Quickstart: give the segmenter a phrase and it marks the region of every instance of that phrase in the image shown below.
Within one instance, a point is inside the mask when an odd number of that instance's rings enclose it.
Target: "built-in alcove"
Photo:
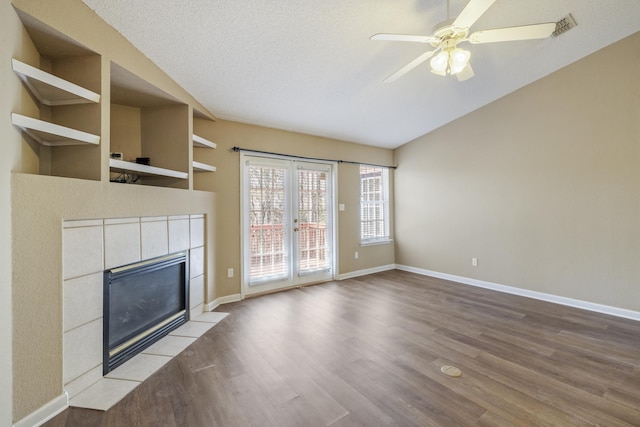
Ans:
[[[213,180],[212,173],[216,171],[216,158],[215,149],[217,145],[212,139],[211,135],[212,131],[211,124],[214,123],[203,114],[194,109],[193,118],[193,134],[192,138],[193,154],[192,169],[193,167],[193,186],[195,190],[213,191]]]
[[[16,10],[26,31],[25,52],[11,59],[16,80],[22,80],[24,88],[21,105],[11,115],[11,122],[23,135],[22,157],[17,172],[94,180],[103,180],[108,176],[111,182],[211,191],[213,178],[216,168],[212,152],[215,145],[207,136],[194,133],[194,118],[204,123],[213,121],[209,114],[197,109],[186,101],[168,93],[135,73],[84,46],[71,38],[20,10]],[[108,135],[101,136],[103,123],[109,123]],[[110,63],[110,70],[103,73],[103,63]],[[109,81],[109,88],[103,90],[103,78]],[[106,101],[110,107],[106,110],[99,104]],[[110,174],[103,173],[106,167]]]
[[[11,119],[13,124],[22,131],[24,144],[24,157],[20,172],[95,180],[101,180],[101,161],[100,137],[101,127],[101,56],[89,49],[22,11],[16,10],[38,55],[11,59],[16,79],[22,79],[24,90],[23,102],[19,110],[13,111]]]
[[[109,158],[110,178],[112,182],[182,188],[189,189],[189,163],[190,141],[189,106],[154,86],[117,64],[111,62],[111,83],[110,152],[122,154],[122,158]],[[140,158],[146,158],[149,162],[136,162]]]

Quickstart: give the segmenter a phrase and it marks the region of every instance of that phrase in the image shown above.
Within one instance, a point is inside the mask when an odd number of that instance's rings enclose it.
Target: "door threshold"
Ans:
[[[320,285],[331,282],[336,280],[332,278],[333,279],[324,280],[297,285],[292,286],[288,287],[275,289],[262,292],[255,293],[249,294],[245,294],[245,299],[283,292],[307,287]]]

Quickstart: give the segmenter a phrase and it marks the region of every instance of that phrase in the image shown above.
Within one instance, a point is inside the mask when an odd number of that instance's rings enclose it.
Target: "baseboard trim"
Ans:
[[[354,271],[347,273],[337,275],[337,280],[343,280],[376,273],[395,269],[397,265],[393,264],[381,266],[360,270]]]
[[[13,427],[36,427],[40,426],[68,408],[68,396],[65,391],[63,394],[53,399],[35,411],[13,424]]]
[[[222,304],[237,302],[242,300],[242,298],[241,294],[232,294],[234,295],[225,296],[214,299],[213,301],[207,304],[208,311],[212,311],[216,308]]]
[[[577,308],[624,318],[640,321],[640,312],[599,304],[545,293],[523,289],[475,279],[408,266],[402,265],[396,265],[396,269],[418,274],[452,281],[473,286],[494,290],[500,292],[512,294]]]

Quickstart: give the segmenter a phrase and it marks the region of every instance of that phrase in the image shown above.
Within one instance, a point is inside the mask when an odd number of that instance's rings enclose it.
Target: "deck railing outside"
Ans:
[[[273,225],[251,225],[250,230],[250,271],[252,279],[271,276],[282,276],[287,274],[288,255],[286,251],[286,246],[284,227],[281,223]],[[329,266],[326,230],[326,223],[299,223],[298,230],[294,236],[298,239],[299,259],[298,271],[322,269]]]

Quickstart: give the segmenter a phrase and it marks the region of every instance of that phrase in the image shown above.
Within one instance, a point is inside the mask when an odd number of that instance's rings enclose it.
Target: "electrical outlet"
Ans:
[[[234,269],[232,268],[228,268],[228,278],[232,278],[234,275]]]
[[[471,260],[472,266],[477,267],[478,265],[478,259],[476,258],[472,258]]]
[[[359,259],[359,254],[356,250],[354,257],[356,258],[354,259]]]

